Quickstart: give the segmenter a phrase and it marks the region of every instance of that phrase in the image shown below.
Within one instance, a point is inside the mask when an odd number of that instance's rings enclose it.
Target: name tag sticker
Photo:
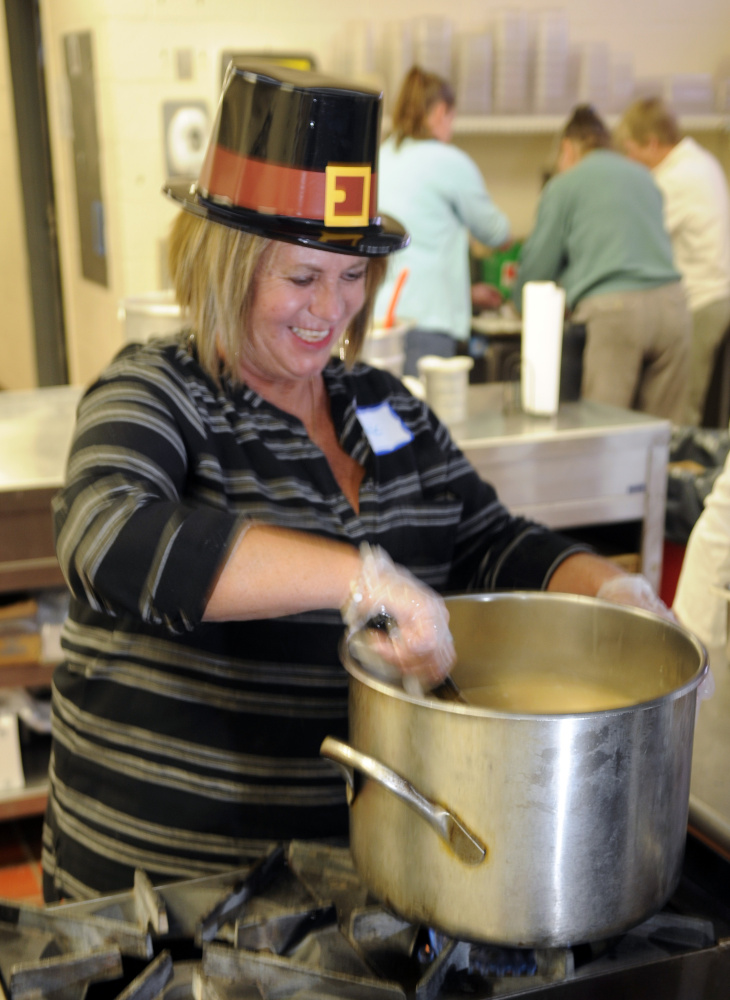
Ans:
[[[380,455],[390,453],[413,441],[413,435],[387,401],[373,407],[357,408],[356,413],[359,421],[375,454]]]

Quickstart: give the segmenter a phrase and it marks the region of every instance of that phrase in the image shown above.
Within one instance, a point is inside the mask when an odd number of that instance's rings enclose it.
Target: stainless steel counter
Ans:
[[[660,582],[663,550],[667,468],[671,427],[668,421],[606,405],[584,401],[561,404],[557,416],[537,417],[522,413],[517,404],[517,386],[510,383],[491,383],[469,386],[468,421],[451,429],[455,438],[481,475],[495,486],[502,501],[513,511],[536,519],[556,529],[637,521],[641,521],[641,569],[657,590]]]
[[[50,512],[51,499],[63,479],[66,458],[73,430],[75,411],[81,388],[63,386],[33,390],[0,392],[0,592],[62,585],[63,581],[54,553]]]
[[[514,511],[535,518],[555,528],[638,521],[643,525],[641,544],[642,571],[658,588],[662,559],[667,465],[670,423],[637,413],[588,402],[564,403],[555,417],[531,417],[518,410],[512,384],[493,383],[469,387],[468,421],[453,428],[454,436],[480,473],[496,486],[501,499]],[[62,481],[80,388],[66,386],[0,394],[0,591],[59,582],[50,533],[49,500]]]

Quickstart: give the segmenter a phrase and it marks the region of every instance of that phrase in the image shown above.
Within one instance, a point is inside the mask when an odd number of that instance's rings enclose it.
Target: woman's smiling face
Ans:
[[[249,328],[245,333],[240,358],[242,373],[250,372],[269,380],[293,381],[310,378],[324,368],[337,342],[365,302],[365,279],[368,263],[364,258],[274,241],[257,274]]]

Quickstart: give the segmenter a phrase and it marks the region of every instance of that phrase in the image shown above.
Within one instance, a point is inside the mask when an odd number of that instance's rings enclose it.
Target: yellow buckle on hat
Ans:
[[[325,167],[325,199],[324,223],[327,228],[369,225],[370,190],[371,186],[371,169],[370,165],[356,166],[330,164]],[[347,183],[351,179],[359,179],[362,184]]]

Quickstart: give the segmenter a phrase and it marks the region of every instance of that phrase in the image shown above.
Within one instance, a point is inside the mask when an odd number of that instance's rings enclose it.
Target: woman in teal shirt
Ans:
[[[450,84],[438,76],[414,67],[407,74],[394,109],[392,132],[379,151],[379,210],[398,219],[412,235],[409,247],[391,265],[375,304],[376,322],[385,316],[399,272],[405,267],[410,271],[399,300],[398,315],[415,321],[415,327],[407,334],[405,374],[416,374],[416,360],[424,354],[455,355],[459,344],[467,345],[470,332],[472,305],[469,259],[469,235],[488,246],[501,246],[510,238],[509,220],[492,201],[478,167],[466,153],[451,144],[456,101]],[[474,287],[478,305],[483,308],[500,304],[497,291],[483,285]]]

